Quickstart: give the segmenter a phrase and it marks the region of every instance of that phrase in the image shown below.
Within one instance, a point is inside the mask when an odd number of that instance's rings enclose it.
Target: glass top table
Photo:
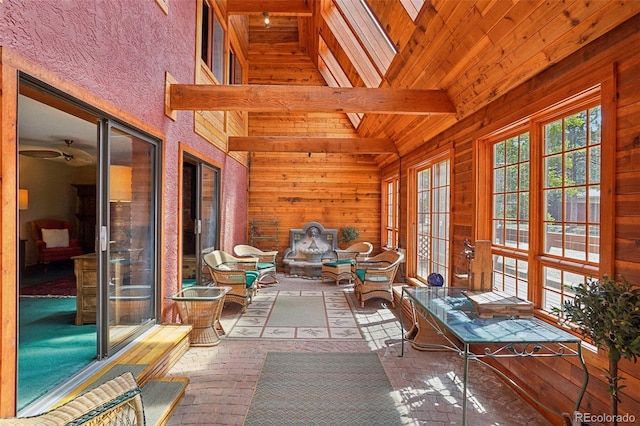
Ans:
[[[513,316],[497,316],[488,318],[480,317],[472,303],[465,295],[466,288],[458,287],[410,287],[404,286],[401,298],[410,300],[414,313],[419,316],[441,336],[451,344],[447,345],[433,345],[458,352],[464,358],[462,415],[464,425],[467,421],[467,406],[468,360],[479,361],[507,379],[511,380],[490,364],[483,362],[481,358],[522,357],[558,357],[571,356],[578,357],[584,373],[582,386],[574,411],[578,410],[588,382],[588,372],[582,356],[580,338],[563,330],[536,318],[521,318]],[[404,343],[406,339],[403,332],[402,357],[404,354]],[[540,405],[552,412],[554,411],[538,401]],[[522,389],[520,390],[536,401],[529,393]]]
[[[470,301],[463,293],[467,288],[447,287],[430,288],[424,287],[405,288],[405,292],[414,302],[425,309],[436,319],[462,342],[471,344],[488,343],[494,344],[523,343],[581,343],[580,339],[573,335],[536,318],[522,318],[505,316],[488,318],[480,318]]]
[[[193,286],[181,290],[170,298],[176,302],[178,313],[183,324],[189,324],[193,327],[189,335],[191,346],[216,346],[220,341],[220,335],[225,333],[220,323],[220,317],[226,295],[232,288],[228,286],[216,286],[212,287],[204,286]]]

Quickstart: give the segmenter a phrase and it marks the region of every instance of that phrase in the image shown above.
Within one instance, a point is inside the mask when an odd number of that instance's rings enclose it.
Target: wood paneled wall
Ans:
[[[302,228],[308,221],[318,221],[326,227],[339,230],[345,226],[355,226],[361,233],[359,241],[371,241],[380,251],[381,173],[372,155],[362,155],[287,153],[251,153],[249,161],[248,219],[279,221],[279,243],[277,249],[282,253],[289,245],[289,229]],[[325,85],[324,81],[309,57],[300,47],[297,41],[297,27],[291,26],[289,31],[296,32],[296,36],[279,38],[278,50],[269,45],[269,39],[251,42],[249,56],[250,69],[249,84],[302,84]],[[274,135],[308,137],[356,137],[356,133],[345,114],[323,113],[292,113],[288,114],[250,113],[249,118],[249,136]],[[286,27],[273,25],[281,31],[286,31]],[[283,45],[282,39],[290,40]]]
[[[289,245],[289,229],[302,228],[307,222],[318,221],[327,228],[338,229],[347,226],[355,226],[361,233],[359,241],[370,241],[380,250],[380,170],[372,158],[335,154],[312,154],[311,158],[307,154],[275,153],[255,153],[250,155],[249,209],[249,218],[257,220],[275,220],[279,221],[278,250],[282,253]]]
[[[640,43],[640,16],[636,16],[624,24],[495,101],[475,114],[463,120],[445,132],[427,141],[421,147],[402,157],[401,186],[401,200],[407,200],[407,170],[413,164],[421,162],[444,145],[453,143],[455,151],[452,169],[455,177],[452,198],[452,254],[461,253],[465,237],[474,240],[476,213],[476,167],[474,153],[474,144],[476,140],[543,107],[548,106],[601,81],[612,74],[615,65],[617,69],[617,113],[615,181],[615,273],[622,275],[629,281],[640,285],[640,78],[640,58],[637,54]],[[559,359],[544,361],[527,359],[504,362],[499,367],[534,395],[559,412],[571,412],[582,380],[580,367],[576,362]],[[585,357],[589,365],[590,383],[579,411],[595,414],[609,413],[609,399],[602,371],[607,365],[606,354],[585,350]],[[626,377],[619,413],[640,414],[640,369],[637,364],[625,361],[621,364],[622,375]],[[406,204],[401,205],[401,246],[406,244],[408,222]],[[384,168],[383,177],[397,172],[397,162]],[[550,420],[558,424],[559,418],[550,416]],[[602,174],[612,172],[604,169]]]

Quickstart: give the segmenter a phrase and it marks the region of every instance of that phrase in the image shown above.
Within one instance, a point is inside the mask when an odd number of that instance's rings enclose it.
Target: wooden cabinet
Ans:
[[[74,270],[76,277],[77,294],[76,299],[76,315],[75,324],[80,325],[96,322],[97,286],[97,276],[96,253],[72,257],[74,260]]]
[[[97,274],[97,258],[96,253],[92,253],[73,257],[74,263],[74,270],[76,278],[77,293],[76,300],[76,314],[75,325],[96,324],[97,288],[98,279]],[[111,263],[113,268],[112,275],[114,282],[121,283],[121,261],[116,261]]]

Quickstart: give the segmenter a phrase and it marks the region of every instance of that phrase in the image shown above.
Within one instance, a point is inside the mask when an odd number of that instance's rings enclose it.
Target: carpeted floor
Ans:
[[[269,352],[267,356],[250,406],[245,425],[390,425],[401,424],[401,418],[391,394],[393,390],[377,354],[373,353],[301,353]]]
[[[35,400],[94,360],[96,356],[96,325],[76,326],[74,322],[76,311],[76,297],[63,298],[59,297],[20,297],[19,310],[20,321],[18,355],[18,406],[19,410]]]
[[[323,339],[363,339],[346,296],[344,292],[329,291],[260,291],[251,304],[247,308],[247,312],[236,318],[231,327],[227,328],[227,338]]]

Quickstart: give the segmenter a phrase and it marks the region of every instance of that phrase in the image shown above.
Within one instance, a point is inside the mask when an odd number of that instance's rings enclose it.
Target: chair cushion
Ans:
[[[384,283],[389,282],[389,280],[386,276],[380,275],[370,275],[367,279],[368,282],[377,282]]]
[[[365,274],[366,274],[366,270],[362,269],[358,269],[354,272],[356,272],[356,274],[360,280],[360,281],[364,282]]]
[[[245,271],[246,281],[246,286],[247,288],[251,287],[256,279],[258,278],[259,274],[257,271]]]
[[[41,229],[43,240],[46,244],[47,248],[64,247],[69,247],[69,233],[68,229]]]
[[[272,263],[258,263],[257,266],[258,270],[273,268],[274,266],[274,264]]]
[[[183,279],[182,282],[182,288],[187,288],[195,286],[197,284],[196,279]]]
[[[355,263],[354,260],[350,259],[342,259],[340,260],[339,260],[331,262],[327,262],[322,265],[325,265],[331,267],[336,267],[340,265],[343,265],[348,264],[352,265]]]

